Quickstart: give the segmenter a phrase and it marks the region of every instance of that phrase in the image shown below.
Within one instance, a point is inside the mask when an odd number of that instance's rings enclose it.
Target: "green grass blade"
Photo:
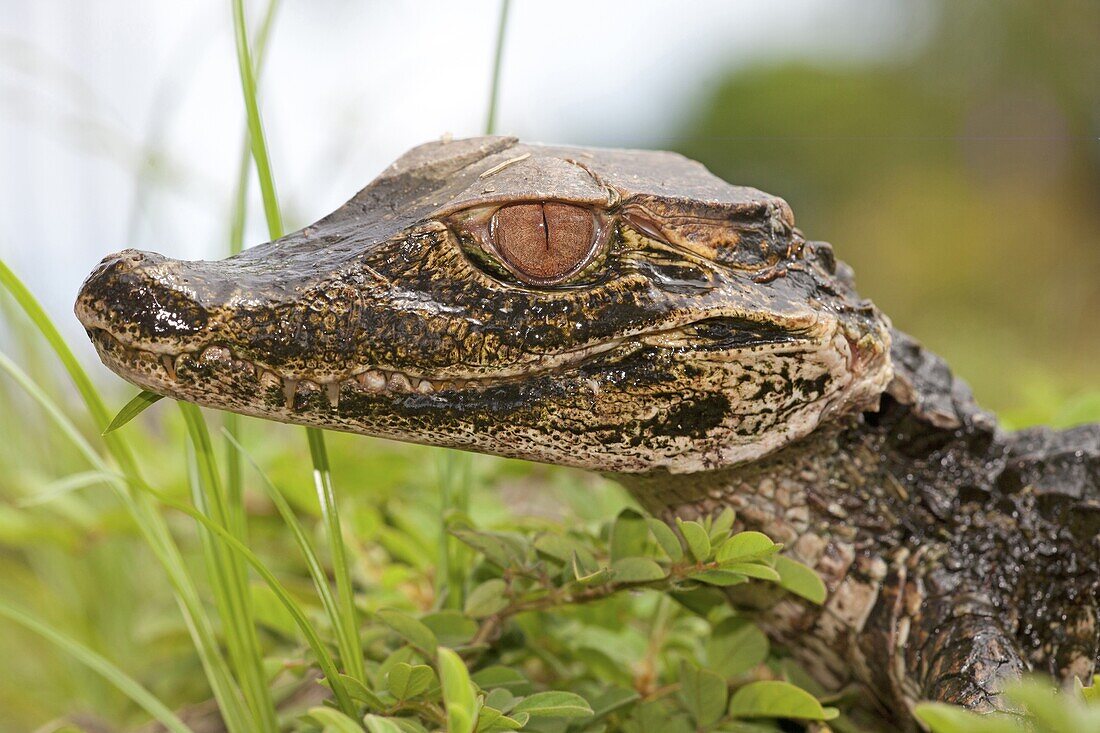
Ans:
[[[467,546],[451,533],[453,516],[465,516],[469,510],[471,456],[467,453],[442,448],[437,449],[441,503],[440,517],[439,568],[436,574],[435,592],[437,605],[454,610],[461,610],[464,606],[464,584],[472,554]]]
[[[488,106],[486,118],[485,134],[494,135],[496,128],[497,110],[503,55],[510,5],[510,0],[501,0],[501,6],[498,25]]]
[[[248,123],[250,145],[255,163],[270,237],[274,240],[282,236],[284,230],[258,102],[253,62],[251,56],[242,0],[233,0],[234,27],[238,66]],[[323,433],[316,428],[305,428],[314,465],[314,476],[325,517],[325,524],[331,549],[343,624],[347,637],[358,639],[358,628],[345,551],[325,449]],[[352,676],[365,679],[365,671],[361,654],[356,654],[346,661],[354,671]]]
[[[289,528],[305,559],[309,573],[336,635],[338,648],[344,664],[345,672],[354,677],[349,671],[353,665],[349,660],[353,657],[362,657],[362,651],[355,636],[348,637],[339,608],[330,588],[326,572],[304,528],[286,499],[254,459],[248,454],[237,440],[226,431],[226,439],[252,467],[260,477],[268,496]],[[358,681],[367,684],[365,676]]]
[[[237,174],[230,219],[230,226],[228,242],[230,255],[242,252],[247,212],[247,194],[249,186],[251,167],[251,137],[249,133],[249,126],[246,120],[237,170]],[[279,0],[270,0],[265,15],[253,44],[254,52],[254,78],[259,79],[263,71],[268,41],[280,3]]]
[[[341,710],[349,714],[355,715],[356,707],[340,678],[339,672],[330,654],[303,610],[293,599],[289,592],[260,559],[226,529],[193,507],[178,501],[144,483],[139,487],[167,506],[187,515],[223,542],[253,568],[292,617],[317,659],[320,668],[331,688]]]
[[[228,532],[192,507],[182,503],[155,489],[141,479],[112,471],[47,395],[0,351],[0,369],[7,371],[40,405],[91,464],[106,477],[115,479],[112,484],[120,487],[128,485],[137,490],[132,495],[152,497],[164,504],[191,517],[220,538],[251,565],[272,590],[294,618],[318,660],[319,665],[331,685],[342,710],[354,712],[354,707],[345,688],[339,680],[339,673],[326,649],[305,615],[274,576],[250,550]],[[238,700],[238,707],[223,708],[222,713],[230,733],[253,733],[255,729],[246,712],[240,709]],[[231,681],[226,667],[226,676],[211,677],[211,687]],[[189,625],[194,621],[194,614],[184,613]],[[125,501],[132,494],[119,491]],[[154,544],[153,551],[160,553],[163,549]],[[169,567],[171,577],[175,574]]]
[[[36,299],[3,260],[0,260],[0,283],[8,290],[55,353],[79,392],[98,429],[102,432],[110,425],[111,417],[105,404],[90,379],[61,335]],[[124,469],[136,471],[136,465],[126,443],[117,436],[106,437],[108,446],[116,460]]]
[[[43,637],[63,650],[72,657],[101,675],[144,710],[171,733],[194,733],[191,729],[164,704],[137,681],[128,675],[107,659],[81,643],[58,630],[0,599],[0,615]]]
[[[128,483],[112,484],[121,502],[126,506],[146,541],[166,572],[189,632],[192,638],[229,733],[248,733],[251,729],[243,700],[216,640],[211,623],[177,547],[162,518],[145,495],[138,491],[128,491],[129,487],[143,482],[135,471],[123,471]],[[37,402],[65,436],[95,469],[105,473],[111,472],[107,464],[45,392],[0,351],[0,370],[8,372],[15,382]],[[92,396],[98,400],[99,396],[93,389]],[[32,305],[38,306],[32,297]]]
[[[323,435],[320,430],[307,430],[307,436],[314,467],[314,481],[329,539],[340,612],[340,621],[345,636],[359,648],[358,625],[349,565],[347,559],[341,526]],[[361,680],[367,679],[362,653],[356,653],[344,662],[348,665],[350,675]]]
[[[209,570],[216,603],[225,626],[229,655],[257,729],[271,733],[278,731],[274,704],[264,675],[262,650],[259,642],[243,559],[212,536],[204,535],[203,549]],[[196,504],[205,516],[228,532],[234,524],[229,504],[222,487],[209,434],[200,409],[191,403],[178,402],[194,449],[194,472],[193,492]]]
[[[237,176],[231,210],[228,247],[230,255],[240,253],[243,249],[247,210],[247,197],[251,168],[250,139],[246,122],[242,137],[241,149],[237,169]],[[243,483],[240,453],[227,443],[225,452],[226,468],[226,488],[233,514],[234,534],[247,543],[245,515],[243,508]],[[255,75],[259,78],[263,69],[268,41],[280,3],[279,0],[270,0],[263,20],[253,45],[255,49]],[[234,413],[226,412],[223,417],[224,428],[234,437],[240,437],[241,418]]]
[[[24,497],[15,503],[16,508],[24,509],[48,504],[85,488],[104,483],[102,472],[92,470],[68,475],[52,481],[44,486],[42,491],[31,496]]]
[[[249,45],[243,5],[243,0],[232,0],[236,51],[243,98],[246,110],[250,146],[255,163],[263,200],[266,220],[271,238],[275,239],[283,236],[283,225],[262,120],[258,106],[255,70]]]
[[[163,396],[146,390],[142,390],[124,406],[118,412],[104,431],[104,436],[120,428],[132,420],[138,415],[163,398]]]

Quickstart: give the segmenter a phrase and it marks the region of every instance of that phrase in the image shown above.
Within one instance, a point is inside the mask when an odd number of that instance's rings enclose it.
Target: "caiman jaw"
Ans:
[[[791,227],[785,203],[757,192],[731,203],[681,202],[637,194],[603,180],[595,158],[579,166],[580,151],[532,148],[534,155],[469,151],[467,142],[452,144],[455,187],[498,185],[490,197],[439,193],[453,182],[444,174],[398,163],[340,211],[301,232],[221,262],[182,262],[131,250],[106,258],[86,280],[75,309],[105,363],[124,378],[151,391],[217,408],[283,421],[607,471],[695,471],[751,460],[810,432],[824,419],[873,404],[889,377],[886,325],[873,306],[852,300],[846,286],[803,252],[805,242]],[[560,191],[524,192],[530,179],[565,165]],[[513,172],[522,183],[507,199],[500,192]]]

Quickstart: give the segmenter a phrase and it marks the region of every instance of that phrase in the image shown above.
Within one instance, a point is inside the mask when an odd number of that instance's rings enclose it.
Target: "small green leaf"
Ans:
[[[484,618],[494,615],[508,606],[509,600],[506,595],[507,585],[505,581],[499,578],[495,578],[483,582],[472,590],[466,600],[464,611],[468,616],[477,619]]]
[[[645,521],[651,533],[666,555],[674,562],[679,562],[683,557],[683,549],[680,541],[672,530],[665,522],[654,518],[650,518]]]
[[[406,663],[397,663],[389,672],[387,678],[387,689],[400,701],[411,699],[429,690],[435,683],[435,675],[432,669],[425,665],[417,665],[413,666]]]
[[[477,727],[476,729],[478,733],[496,733],[497,731],[520,730],[524,724],[519,721],[504,715],[502,711],[487,705],[483,705],[479,710]]]
[[[776,570],[769,566],[758,563],[744,562],[738,562],[721,565],[721,570],[729,572],[738,573],[753,578],[772,581],[780,581],[780,575]]]
[[[573,573],[576,580],[583,584],[594,585],[606,582],[611,578],[611,572],[609,568],[596,566],[594,569],[578,553],[574,553],[572,560]]]
[[[483,701],[484,705],[494,708],[502,712],[510,711],[514,706],[516,701],[516,696],[506,689],[499,687],[487,693]]]
[[[593,715],[593,710],[585,699],[573,693],[562,691],[549,691],[534,694],[522,699],[511,712],[513,716],[523,713],[529,714],[532,718],[541,717],[569,718],[587,717]]]
[[[1097,730],[1100,725],[1100,711],[1090,710],[1081,705],[1073,698],[1065,694],[1048,681],[1041,682],[1034,679],[1016,681],[1004,688],[1004,697],[1008,704],[1018,710],[1026,710],[1035,730],[1052,731],[1066,731]]]
[[[638,556],[644,553],[648,533],[644,517],[635,510],[627,508],[621,511],[614,521],[610,535],[610,557],[612,562],[626,558]]]
[[[737,515],[731,507],[725,507],[718,515],[708,518],[708,523],[707,528],[712,547],[716,548],[728,539],[734,522]]]
[[[914,710],[915,716],[929,727],[932,733],[1011,733],[1016,730],[1022,733],[1032,729],[1021,722],[1010,720],[1005,716],[989,716],[973,713],[956,706],[943,703],[924,702],[917,705]]]
[[[340,680],[344,685],[352,699],[364,704],[370,709],[379,711],[385,709],[385,704],[370,690],[366,687],[362,681],[344,674],[339,675]]]
[[[824,603],[827,593],[824,583],[814,570],[805,565],[785,556],[776,557],[775,569],[780,575],[779,586],[818,605]]]
[[[482,690],[489,690],[499,688],[505,689],[514,694],[524,695],[531,687],[530,681],[521,673],[513,668],[500,665],[495,665],[480,670],[474,673],[472,679]]]
[[[537,537],[533,544],[537,552],[561,563],[570,563],[573,553],[583,549],[579,542],[569,537],[554,533],[546,533]]]
[[[706,667],[728,679],[741,675],[764,661],[767,657],[769,649],[768,639],[758,627],[747,619],[732,617],[723,620],[713,627],[710,637],[705,645],[707,663]]]
[[[629,706],[641,698],[640,694],[635,690],[622,687],[612,687],[607,689],[591,701],[595,719],[601,718]]]
[[[680,668],[681,697],[686,707],[700,728],[706,728],[719,720],[725,711],[728,692],[725,680],[713,672],[698,668],[684,660]]]
[[[476,722],[476,702],[475,689],[464,662],[453,650],[440,646],[437,650],[437,662],[447,716],[448,733],[473,733]]]
[[[834,708],[824,707],[811,695],[800,688],[782,681],[759,681],[748,684],[737,690],[730,701],[729,714],[737,718],[754,718],[758,717],[803,719],[812,720],[831,720],[840,713]]]
[[[677,518],[677,524],[686,542],[691,553],[698,562],[704,562],[710,557],[711,547],[709,536],[702,525],[694,521],[684,521]]]
[[[163,398],[163,396],[143,389],[141,392],[124,405],[101,434],[106,435],[122,427],[151,406]]]
[[[686,590],[670,591],[669,596],[678,603],[693,613],[704,618],[708,617],[713,610],[720,607],[724,608],[729,606],[729,600],[724,592],[713,586],[696,586]]]
[[[479,532],[471,530],[455,529],[450,532],[463,542],[483,554],[488,561],[503,569],[522,566],[525,561],[525,539],[512,534],[502,533]]]
[[[656,581],[665,578],[668,574],[665,569],[652,559],[643,557],[627,557],[612,563],[611,569],[614,581],[621,583],[638,583]]]
[[[334,733],[362,733],[362,728],[359,724],[336,709],[318,706],[311,708],[307,711],[308,715],[318,723],[322,725],[325,730]],[[384,728],[382,733],[388,733]]]
[[[1091,680],[1089,686],[1085,686],[1079,677],[1074,677],[1074,686],[1075,690],[1082,700],[1090,704],[1100,704],[1100,674],[1095,674]]]
[[[731,586],[747,582],[747,577],[741,574],[729,572],[721,569],[707,569],[688,576],[692,579],[711,585],[723,587]]]
[[[442,610],[421,617],[420,621],[435,634],[440,644],[453,647],[465,644],[475,635],[478,629],[478,623],[456,610]]]
[[[369,733],[404,733],[401,727],[391,719],[369,714],[364,717],[364,723]]]
[[[438,644],[435,634],[422,622],[402,612],[391,609],[383,609],[376,612],[377,617],[386,625],[424,653],[430,655]]]
[[[779,546],[763,533],[752,531],[744,531],[734,535],[719,547],[715,559],[721,564],[732,562],[742,562],[759,559],[769,556],[778,550]]]

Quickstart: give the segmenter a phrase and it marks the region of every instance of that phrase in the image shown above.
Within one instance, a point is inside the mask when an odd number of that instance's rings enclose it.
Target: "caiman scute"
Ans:
[[[208,406],[283,421],[581,467],[615,477],[659,517],[694,516],[730,505],[744,527],[766,532],[823,575],[830,593],[822,608],[787,597],[770,598],[760,621],[823,685],[863,684],[900,725],[913,726],[909,711],[919,699],[945,700],[981,710],[1000,709],[1002,683],[1034,669],[1064,680],[1089,679],[1097,665],[1100,504],[1100,426],[1003,432],[941,360],[896,329],[872,303],[857,296],[851,272],[825,243],[805,239],[783,199],[718,180],[699,164],[670,153],[537,146],[490,137],[430,143],[409,151],[339,210],[301,231],[219,262],[185,262],[131,249],[106,258],[86,280],[75,308],[107,367],[145,389]]]

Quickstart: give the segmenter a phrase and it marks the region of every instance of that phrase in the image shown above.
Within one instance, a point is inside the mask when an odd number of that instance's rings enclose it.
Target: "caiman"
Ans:
[[[805,239],[784,199],[729,184],[676,153],[534,146],[504,136],[429,143],[407,152],[340,209],[300,231],[218,262],[188,262],[130,249],[105,258],[84,282],[75,309],[107,367],[146,390],[220,409],[287,422],[578,467],[616,478],[656,516],[687,518],[732,506],[741,526],[767,533],[822,576],[829,591],[823,607],[784,597],[759,616],[762,626],[828,688],[860,683],[907,727],[918,699],[948,701],[979,710],[1003,709],[1002,685],[1028,671],[1088,680],[1097,666],[1100,505],[1100,425],[1004,432],[947,366],[856,293],[852,272],[826,243]]]

